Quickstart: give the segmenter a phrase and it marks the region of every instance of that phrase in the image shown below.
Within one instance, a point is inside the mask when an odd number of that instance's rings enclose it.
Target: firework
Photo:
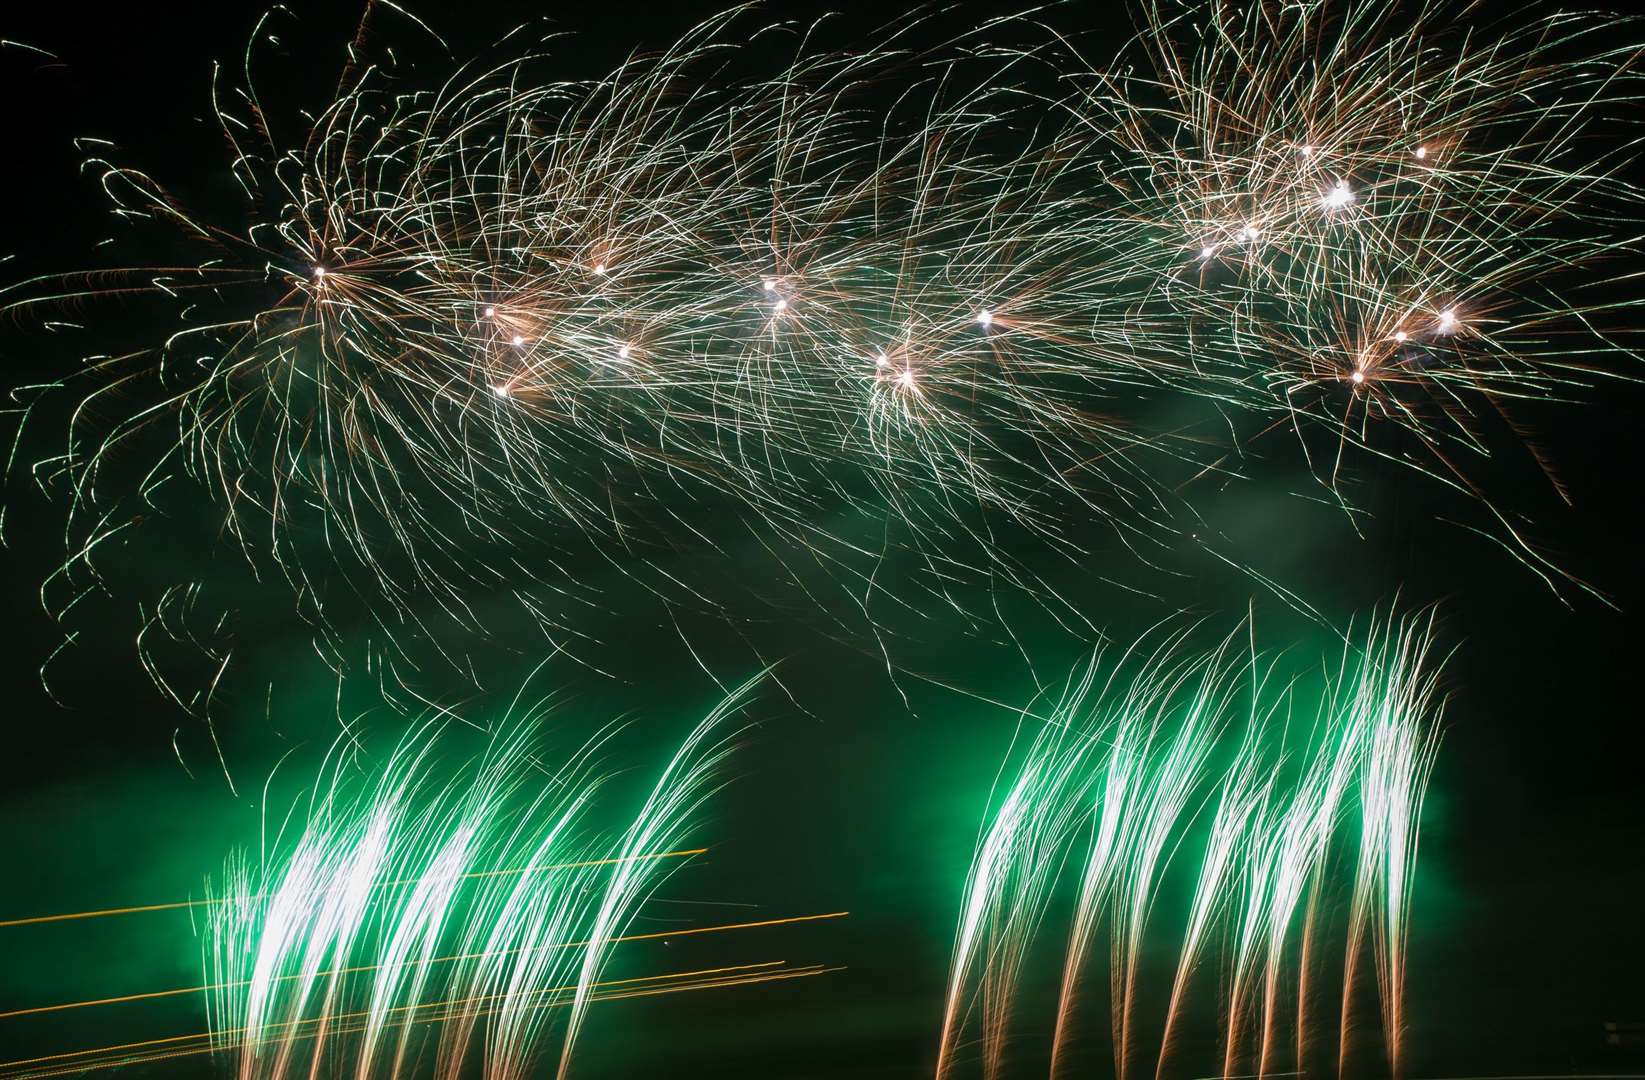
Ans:
[[[937,1069],[939,1077],[947,1074],[974,995],[984,1009],[985,1053],[991,1070],[998,1067],[1012,1001],[1026,949],[1041,918],[1066,840],[1079,821],[1080,779],[1090,772],[1080,766],[1090,748],[1072,735],[1072,724],[1092,686],[1095,668],[1087,669],[1052,713],[1052,719],[1031,742],[1023,764],[982,836],[966,884],[947,993]]]
[[[1129,208],[1154,226],[1157,251],[1147,310],[1194,334],[1181,366],[1152,365],[1166,379],[1296,430],[1316,476],[1346,500],[1356,449],[1412,467],[1487,505],[1495,534],[1540,575],[1559,573],[1494,503],[1483,460],[1526,427],[1511,411],[1531,401],[1568,401],[1601,379],[1637,377],[1630,336],[1638,293],[1606,284],[1615,264],[1636,257],[1641,243],[1638,192],[1629,178],[1634,141],[1616,134],[1634,124],[1640,52],[1633,24],[1604,16],[1552,12],[1489,20],[1485,4],[1428,7],[1359,3],[1303,3],[1280,8],[1218,3],[1184,7],[1149,3],[1126,62],[1093,71],[1070,105],[1083,122],[1118,143],[1113,157]],[[1547,455],[1529,447],[1561,496],[1565,493]]]
[[[67,610],[99,578],[98,554],[184,479],[213,494],[227,534],[256,566],[274,562],[317,627],[350,595],[394,650],[487,629],[475,593],[505,593],[561,640],[594,590],[561,567],[582,542],[660,595],[718,603],[647,559],[647,544],[722,550],[751,537],[785,568],[819,567],[879,633],[865,596],[917,611],[965,578],[1024,591],[1078,626],[1079,612],[1040,579],[1044,559],[1080,561],[1094,520],[1151,562],[1193,526],[1192,477],[1238,474],[1237,457],[1263,429],[1294,427],[1316,472],[1347,502],[1354,449],[1409,464],[1492,508],[1495,532],[1540,574],[1554,574],[1465,463],[1492,448],[1491,420],[1520,400],[1566,398],[1597,377],[1627,374],[1615,325],[1636,296],[1594,292],[1608,262],[1637,251],[1637,198],[1606,126],[1636,91],[1632,25],[1586,17],[1522,20],[1469,34],[1466,7],[1401,14],[1385,5],[1304,3],[1280,11],[1213,3],[1141,8],[1136,40],[1097,64],[1029,19],[998,19],[940,47],[917,47],[920,23],[899,24],[846,55],[812,49],[802,27],[758,28],[784,65],[762,76],[729,66],[724,45],[749,25],[741,11],[708,22],[659,55],[634,57],[605,79],[570,84],[545,75],[546,53],[528,49],[430,81],[413,69],[353,52],[336,97],[297,121],[256,90],[254,50],[237,85],[222,74],[212,97],[251,216],[227,227],[187,209],[156,180],[101,153],[91,161],[122,219],[152,221],[201,251],[195,264],[36,281],[9,290],[12,315],[114,294],[177,302],[183,325],[159,342],[120,342],[62,384],[77,399],[65,452],[41,465],[68,490]],[[148,621],[173,635],[199,590],[186,582],[149,605]],[[1154,431],[1146,417],[1175,401],[1198,405],[1205,418]],[[908,581],[877,572],[896,549],[912,555]],[[1035,537],[1034,556],[1002,536]],[[334,634],[321,650],[346,667]]]
[[[433,1060],[438,1076],[466,1075],[479,1059],[486,1077],[517,1078],[540,1066],[550,1041],[552,1010],[564,1010],[558,1037],[559,1076],[566,1073],[588,1005],[608,986],[600,980],[612,946],[648,896],[682,860],[681,840],[699,806],[713,793],[736,734],[729,723],[752,685],[748,683],[694,727],[668,763],[628,829],[613,837],[594,812],[607,775],[597,759],[616,729],[608,728],[556,765],[543,755],[535,734],[542,716],[530,710],[495,731],[480,756],[454,767],[441,759],[447,735],[438,719],[412,730],[384,762],[370,763],[351,736],[338,740],[319,778],[311,807],[257,856],[232,857],[211,896],[206,949],[211,1028],[217,1051],[231,1056],[244,1080],[305,1074],[323,1061],[352,1061],[359,1075],[397,1075],[416,1060]]]
[[[1004,798],[993,807],[967,881],[940,1042],[938,1076],[952,1072],[959,1041],[979,1010],[983,1074],[1002,1075],[1008,1018],[1023,966],[1065,859],[1083,860],[1063,960],[1050,1060],[1053,1073],[1064,1063],[1080,1001],[1081,971],[1093,961],[1101,926],[1109,936],[1113,1054],[1117,1076],[1134,1075],[1139,971],[1154,896],[1171,858],[1203,832],[1202,852],[1179,943],[1154,1074],[1165,1076],[1176,1029],[1198,970],[1217,941],[1225,943],[1221,1075],[1234,1075],[1247,1054],[1262,1075],[1275,1071],[1289,974],[1298,972],[1294,1017],[1301,1056],[1309,963],[1289,954],[1299,932],[1306,948],[1318,948],[1315,898],[1331,887],[1332,854],[1358,842],[1342,995],[1344,1037],[1358,954],[1373,926],[1388,1060],[1397,1074],[1417,823],[1437,738],[1436,671],[1430,660],[1431,618],[1373,620],[1314,703],[1315,721],[1303,732],[1289,718],[1309,705],[1299,685],[1273,690],[1272,661],[1233,658],[1230,641],[1206,656],[1182,657],[1182,634],[1112,665],[1103,694],[1089,695],[1101,658],[1081,670],[1072,693],[1043,722]],[[1232,719],[1242,693],[1249,696],[1243,730]],[[1360,829],[1353,838],[1343,822],[1357,811]],[[1234,735],[1232,753],[1219,749]]]

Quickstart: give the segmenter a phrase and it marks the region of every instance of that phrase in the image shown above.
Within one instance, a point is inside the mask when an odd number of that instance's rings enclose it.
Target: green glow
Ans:
[[[549,1042],[549,1007],[564,1006],[567,1019],[559,1035],[559,1075],[564,1075],[612,945],[654,889],[684,860],[679,847],[695,812],[717,787],[720,767],[732,750],[728,719],[745,700],[752,681],[730,695],[686,736],[628,827],[614,833],[596,818],[596,801],[607,779],[597,754],[618,732],[609,726],[567,758],[550,763],[535,736],[543,716],[534,712],[502,724],[476,758],[447,763],[445,720],[414,728],[383,763],[372,763],[349,734],[333,745],[304,816],[280,829],[258,860],[239,852],[227,861],[206,933],[206,965],[214,1046],[232,1057],[241,1080],[307,1075],[318,1065],[352,1061],[358,1075],[398,1076],[415,1062],[433,1060],[436,1076],[453,1077],[473,1071],[477,1054],[485,1076],[501,1080],[539,1074]]]
[[[1023,964],[1067,859],[1083,864],[1072,911],[1051,1048],[1053,1073],[1064,1062],[1084,968],[1092,964],[1100,927],[1108,927],[1114,1067],[1121,1080],[1138,1069],[1134,1016],[1151,910],[1166,869],[1190,839],[1204,842],[1177,948],[1155,1073],[1165,1074],[1178,1020],[1204,962],[1221,946],[1223,1074],[1277,1069],[1285,994],[1296,975],[1298,1055],[1302,1053],[1308,965],[1290,954],[1300,927],[1305,949],[1322,931],[1313,904],[1342,850],[1356,854],[1342,1001],[1345,1032],[1357,956],[1368,930],[1374,935],[1386,1052],[1397,1071],[1417,822],[1437,743],[1437,673],[1429,663],[1430,619],[1373,620],[1317,693],[1273,678],[1274,663],[1255,654],[1240,658],[1229,640],[1208,655],[1181,657],[1182,634],[1146,655],[1127,656],[1112,668],[1102,694],[1089,694],[1102,658],[1083,668],[1020,760],[1015,781],[994,808],[970,868],[952,965],[937,1072],[949,1073],[968,1027],[978,1024],[984,1076],[1000,1075]],[[1245,721],[1232,721],[1244,697]],[[1344,826],[1357,811],[1358,832]]]

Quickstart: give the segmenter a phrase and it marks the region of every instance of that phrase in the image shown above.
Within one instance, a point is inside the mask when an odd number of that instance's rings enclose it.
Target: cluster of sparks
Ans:
[[[1337,1066],[1343,1069],[1350,1053],[1351,1010],[1363,952],[1372,942],[1389,1070],[1400,1074],[1406,943],[1420,812],[1437,742],[1436,666],[1430,663],[1431,621],[1409,619],[1375,624],[1320,694],[1312,725],[1297,687],[1271,688],[1272,667],[1255,659],[1231,663],[1228,650],[1190,659],[1174,658],[1168,641],[1126,682],[1118,664],[1098,689],[1096,662],[1081,671],[1001,789],[977,844],[966,885],[950,974],[937,1076],[952,1075],[978,1046],[983,1076],[1004,1076],[1014,1008],[1028,981],[1027,965],[1065,865],[1078,868],[1051,1036],[1051,1073],[1065,1072],[1084,986],[1106,927],[1115,1076],[1168,1073],[1177,1032],[1190,996],[1214,997],[1223,1004],[1221,1076],[1306,1069],[1308,1030],[1324,991],[1308,983],[1316,954],[1326,947],[1325,913],[1336,875],[1349,879]],[[1175,974],[1160,997],[1165,1009],[1157,1055],[1150,1060],[1138,1044],[1139,972],[1160,886],[1173,856],[1195,850],[1191,837],[1204,845],[1177,941]],[[1200,970],[1212,958],[1224,982],[1218,994]]]
[[[1631,23],[1564,14],[1469,30],[1483,6],[1307,0],[1278,6],[1197,0],[1140,6],[1135,37],[1100,62],[1029,15],[994,20],[933,49],[914,19],[847,53],[812,46],[813,28],[747,26],[739,8],[593,82],[547,78],[552,52],[533,48],[424,86],[356,40],[334,98],[295,121],[257,92],[259,24],[240,80],[214,79],[211,102],[252,217],[227,227],[187,208],[156,179],[102,154],[89,162],[121,218],[158,223],[201,256],[174,266],[33,279],[0,293],[12,318],[107,297],[153,296],[181,308],[175,333],[111,349],[50,388],[73,401],[66,448],[34,469],[49,490],[68,490],[68,609],[100,581],[96,555],[185,482],[211,493],[230,539],[254,566],[276,565],[316,624],[336,595],[361,597],[393,649],[429,639],[430,606],[466,632],[486,630],[476,596],[508,594],[550,625],[549,598],[582,591],[557,554],[582,537],[628,574],[648,542],[731,549],[723,517],[838,574],[860,606],[886,591],[865,520],[919,555],[940,604],[957,579],[1030,585],[1037,573],[1001,536],[1030,535],[1079,564],[1093,522],[1151,558],[1194,530],[1193,483],[1237,478],[1257,437],[1290,427],[1310,471],[1347,507],[1356,458],[1407,465],[1488,508],[1498,540],[1550,582],[1559,575],[1477,476],[1526,401],[1567,401],[1600,379],[1630,377],[1623,326],[1639,302],[1613,268],[1640,253],[1640,194],[1628,180],[1639,49]],[[1326,899],[1346,875],[1339,1067],[1366,951],[1373,953],[1388,1067],[1399,1073],[1411,880],[1439,707],[1429,622],[1387,620],[1360,637],[1314,702],[1255,655],[1180,658],[1177,638],[1138,663],[1081,670],[991,807],[966,884],[939,1041],[939,1080],[979,1047],[985,1076],[1005,1073],[1014,1014],[1068,860],[1078,864],[1051,1028],[1051,1071],[1066,1070],[1094,954],[1106,936],[1116,1077],[1137,1080],[1144,954],[1163,877],[1201,844],[1153,1069],[1166,1073],[1185,1003],[1208,992],[1202,965],[1220,949],[1222,1075],[1302,1066],[1304,1033],[1323,995],[1294,953],[1324,948]],[[461,775],[441,773],[434,728],[420,727],[363,783],[352,741],[342,741],[295,836],[228,865],[208,921],[212,1043],[246,1080],[302,1076],[344,1060],[357,1075],[533,1076],[555,1040],[562,1077],[615,940],[668,870],[690,817],[717,783],[734,697],[687,738],[627,830],[614,838],[591,825],[604,734],[548,770],[525,722],[507,730]],[[706,984],[776,976],[754,966],[688,975]],[[187,584],[161,602],[151,626],[194,603]]]
[[[1192,529],[1171,464],[1230,477],[1256,433],[1294,426],[1317,476],[1340,493],[1356,448],[1430,473],[1468,497],[1490,498],[1465,463],[1491,454],[1491,428],[1517,399],[1562,399],[1596,377],[1625,375],[1611,317],[1635,298],[1597,292],[1607,261],[1635,253],[1637,194],[1620,174],[1632,145],[1605,127],[1635,86],[1634,53],[1614,21],[1564,16],[1468,34],[1466,9],[1405,13],[1382,3],[1145,6],[1133,41],[1099,64],[1029,18],[994,20],[936,50],[915,48],[916,20],[849,54],[815,49],[792,27],[770,28],[761,47],[792,58],[766,78],[733,67],[735,11],[593,83],[545,80],[536,51],[420,89],[354,48],[334,101],[290,127],[257,93],[249,49],[244,83],[212,91],[235,176],[258,216],[231,229],[194,215],[150,176],[100,157],[91,163],[123,218],[157,220],[206,253],[197,266],[29,282],[10,291],[12,314],[107,294],[176,297],[184,322],[166,340],[95,357],[66,385],[82,392],[67,452],[39,466],[72,490],[68,578],[130,524],[107,472],[154,428],[170,432],[136,488],[143,502],[183,475],[216,495],[230,535],[256,564],[272,557],[316,621],[339,568],[393,638],[420,633],[419,599],[473,629],[475,588],[539,596],[576,587],[555,579],[554,537],[590,537],[631,566],[636,536],[727,545],[711,524],[726,500],[772,544],[795,545],[867,594],[885,589],[860,541],[829,533],[828,514],[893,521],[941,584],[968,570],[1032,578],[997,539],[1001,516],[1077,560],[1092,520],[1131,543]],[[1189,431],[1151,430],[1141,403],[1178,398],[1212,410]],[[1500,540],[1552,578],[1514,519],[1495,511]]]
[[[232,1057],[241,1080],[314,1075],[324,1062],[361,1076],[396,1075],[431,1061],[436,1076],[482,1075],[500,1080],[540,1074],[553,1034],[558,1040],[556,1076],[566,1075],[588,1007],[614,987],[666,989],[674,975],[601,981],[612,947],[650,894],[691,851],[679,849],[694,813],[716,788],[734,735],[726,725],[744,693],[740,690],[694,728],[664,769],[630,826],[613,837],[596,825],[593,815],[606,774],[596,760],[610,729],[555,766],[547,765],[534,732],[542,718],[532,713],[499,729],[482,755],[454,770],[443,764],[437,723],[413,730],[386,761],[361,769],[351,740],[341,740],[320,778],[313,804],[290,838],[281,837],[257,860],[233,857],[214,891],[205,937],[213,1048]],[[714,972],[716,979],[770,978],[770,964]]]

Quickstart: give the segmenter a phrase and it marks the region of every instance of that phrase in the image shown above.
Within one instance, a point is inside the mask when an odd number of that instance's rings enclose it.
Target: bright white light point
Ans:
[[[897,376],[896,380],[902,387],[912,387],[914,379],[913,374],[911,370],[906,370]]]
[[[1396,331],[1393,338],[1398,342],[1402,342],[1406,341],[1408,337],[1407,333],[1401,330],[1402,331]]]
[[[316,279],[320,279],[324,277],[327,271],[322,267],[316,265],[313,269],[313,275]]]
[[[507,398],[510,394],[510,390],[508,386],[504,385],[497,385],[492,388],[494,395],[500,398]]]
[[[1300,148],[1301,155],[1305,156],[1312,156],[1314,149],[1311,145],[1305,145]]]
[[[1346,181],[1339,181],[1322,199],[1323,205],[1328,208],[1339,208],[1347,206],[1354,201],[1354,194]]]
[[[1243,239],[1248,241],[1255,240],[1259,235],[1259,231],[1254,225],[1247,225],[1240,234]]]
[[[1365,378],[1364,372],[1360,370],[1355,370],[1350,377],[1352,382],[1356,384],[1360,384],[1364,382]]]
[[[875,358],[876,367],[884,367],[889,366],[889,359],[882,353],[878,353]]]
[[[762,279],[762,289],[768,293],[776,291],[776,283],[774,279],[768,278]]]
[[[597,275],[602,275],[606,274],[606,266],[602,263],[594,265],[593,272]]]
[[[1208,259],[1212,258],[1215,252],[1215,248],[1209,244],[1200,249],[1200,259]]]
[[[489,306],[484,309],[484,315],[487,317],[493,317],[495,314],[495,308]]]
[[[1457,324],[1457,317],[1453,309],[1447,309],[1440,314],[1439,321],[1440,328],[1446,331],[1453,330]]]
[[[774,304],[774,310],[780,312],[786,310],[788,303],[786,299],[777,299]]]
[[[516,335],[512,338],[512,342],[516,347],[525,345],[525,338],[521,335]]]
[[[1427,155],[1427,148],[1424,146],[1418,146],[1414,152],[1415,156],[1419,159],[1424,159]]]
[[[993,321],[993,315],[990,310],[985,309],[978,312],[976,316],[976,322],[980,325],[986,327],[991,325]]]
[[[624,344],[618,351],[619,358],[626,360],[630,358],[631,352],[630,346]]]

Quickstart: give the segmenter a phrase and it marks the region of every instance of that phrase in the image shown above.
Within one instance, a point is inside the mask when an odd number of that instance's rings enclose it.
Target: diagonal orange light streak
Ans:
[[[112,916],[220,905],[228,901],[203,899],[130,906],[0,920],[0,928],[88,919]],[[526,873],[536,870],[557,870],[614,864],[625,861],[639,861],[692,856],[705,853],[708,848],[696,848],[637,856],[627,860],[621,858],[592,860],[514,869],[480,871],[456,876],[456,880],[464,880]],[[373,888],[383,888],[412,883],[418,879],[398,879],[375,883]],[[260,893],[246,899],[261,899]]]
[[[125,1003],[199,993],[245,985],[244,981],[160,990],[19,1009],[0,1013],[0,1020],[18,1017],[73,1009]],[[611,944],[680,937],[834,919],[849,916],[848,910],[824,913],[628,935],[609,939]],[[507,950],[502,952],[460,954],[435,958],[424,962],[428,965],[504,955],[527,950]],[[383,965],[359,965],[340,969],[336,974],[352,974],[380,969]],[[573,948],[588,945],[590,941],[578,941],[538,947],[545,949]],[[295,974],[278,977],[282,980],[298,978]]]
[[[46,1077],[211,1052],[212,1032],[202,1032],[43,1056],[0,1063],[0,1069],[12,1069],[20,1066],[43,1065],[47,1068],[6,1074],[7,1080]],[[844,968],[816,965],[780,971],[757,971],[783,965],[786,961],[777,960],[603,981],[593,985],[603,987],[628,987],[595,993],[593,1000],[603,1001],[791,979],[840,971]],[[409,1013],[446,1006],[454,1008],[444,1015],[402,1019],[400,1023],[440,1022],[455,1015],[454,1007],[494,999],[501,995],[486,995],[403,1007],[390,1011]],[[130,1055],[123,1059],[104,1062],[82,1060],[70,1063],[67,1059],[139,1050],[198,1039],[201,1046]],[[695,978],[700,981],[678,985],[633,986],[637,983],[650,983]],[[328,1023],[365,1017],[366,1012],[352,1012],[327,1018]],[[574,984],[537,992],[545,995],[575,990]],[[317,1024],[319,1017],[271,1027],[294,1027],[304,1023]],[[565,1001],[550,1001],[531,1008],[561,1008]],[[349,1034],[362,1028],[357,1022],[355,1026],[335,1029],[337,1034]],[[219,1034],[244,1034],[243,1028]],[[491,1009],[476,1015],[489,1015]],[[294,1038],[309,1037],[301,1033]]]

